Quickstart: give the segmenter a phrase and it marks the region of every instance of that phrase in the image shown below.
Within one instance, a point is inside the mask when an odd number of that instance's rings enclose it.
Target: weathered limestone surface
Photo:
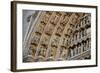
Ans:
[[[29,39],[22,42],[24,43],[23,47],[28,49],[26,50],[30,53],[25,57],[23,58],[23,62],[29,62],[46,61],[51,61],[68,60],[75,60],[90,59],[91,57],[91,25],[91,15],[88,13],[78,13],[64,12],[44,11],[40,11],[38,17],[37,17],[35,22],[32,22],[32,24],[35,24],[34,28],[31,29],[33,30],[28,29],[28,30],[30,33],[31,34],[26,33],[31,37],[26,37],[26,39]]]

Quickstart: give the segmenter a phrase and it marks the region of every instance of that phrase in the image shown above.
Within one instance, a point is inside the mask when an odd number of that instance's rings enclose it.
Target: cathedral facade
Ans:
[[[31,62],[52,61],[56,61],[73,60],[80,60],[91,59],[91,14],[89,13],[84,13],[70,12],[66,12],[48,11],[36,11],[35,13],[31,15],[28,19],[29,23],[29,28],[28,28],[23,41],[23,49],[26,49],[24,50],[23,51],[23,62]],[[35,15],[35,19],[34,17]]]

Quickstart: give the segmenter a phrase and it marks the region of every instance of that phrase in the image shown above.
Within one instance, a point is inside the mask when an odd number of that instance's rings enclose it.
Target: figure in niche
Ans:
[[[72,58],[74,56],[74,52],[72,48],[70,49],[71,55]]]
[[[87,28],[89,29],[86,29],[86,34],[88,35],[85,35],[89,38],[91,38],[91,28]]]
[[[70,43],[69,40],[70,42],[70,36],[65,34],[65,39],[63,39],[63,44],[64,42],[66,46],[68,47]],[[64,40],[65,40],[66,41],[64,41]]]
[[[87,14],[85,17],[85,21],[86,25],[88,25],[92,22],[90,22],[91,20],[89,15]]]
[[[84,41],[82,41],[81,46],[81,54],[84,50]]]
[[[77,37],[78,35],[76,31],[73,36],[74,36],[74,39],[76,45],[78,38]]]
[[[78,54],[78,48],[76,44],[74,47],[75,56],[76,55]]]
[[[83,52],[86,51],[86,41],[84,41],[83,44]]]
[[[82,30],[82,36],[84,39],[85,34],[85,30]]]
[[[85,25],[86,25],[86,21],[85,18],[82,18],[81,21],[81,27]]]
[[[87,44],[85,40],[85,52],[87,49]]]
[[[49,57],[55,58],[56,57],[57,49],[56,47],[51,47],[49,51]]]
[[[86,19],[85,21],[86,25],[85,27],[88,29],[90,26],[91,28],[91,18],[90,20],[88,16],[86,16],[87,21]]]
[[[34,34],[33,38],[31,42],[31,44],[37,45],[39,42],[40,38],[40,34]]]
[[[79,31],[79,39],[83,40],[82,39],[82,31]]]
[[[65,14],[62,19],[60,23],[61,26],[64,27],[65,27],[65,26],[67,23],[69,19],[70,18],[66,15],[68,14]]]
[[[50,23],[55,25],[59,22],[60,16],[59,16],[55,14],[56,15],[53,15],[50,21]]]
[[[39,51],[38,55],[41,56],[45,57],[46,56],[46,52],[47,48],[46,46],[41,46],[39,50]]]
[[[60,36],[62,35],[60,34],[62,34],[64,29],[62,27],[58,26],[56,32],[57,35]]]
[[[71,17],[71,22],[72,24],[76,24],[77,20],[78,17],[75,15],[73,15],[72,19]]]
[[[60,52],[60,56],[61,58],[66,59],[68,54],[68,49],[64,48],[66,47],[61,47]]]
[[[74,36],[75,35],[71,34],[71,45],[75,44],[74,43]]]
[[[86,26],[85,25],[84,19],[83,17],[80,21],[80,27]]]
[[[44,26],[41,22],[37,27],[36,31],[37,33],[41,33],[41,35],[44,29],[45,25]]]
[[[86,43],[86,50],[90,49],[89,48],[89,43],[87,38]]]
[[[78,30],[77,35],[77,39],[81,39],[79,37],[80,33]]]
[[[72,55],[71,54],[71,48],[67,48],[69,49],[68,55],[68,59],[67,57],[68,60]]]
[[[51,15],[51,14],[46,12],[46,13],[42,18],[41,22],[47,24],[47,22],[48,22]]]
[[[68,46],[68,38],[64,37],[63,36],[61,46],[66,47]]]
[[[47,45],[49,43],[50,37],[51,36],[49,36],[45,34],[44,34],[41,41],[40,41],[42,45]]]
[[[47,29],[45,31],[46,34],[51,35],[53,33],[54,25],[50,24],[48,24]]]
[[[91,26],[91,14],[88,14],[87,18],[88,16],[88,19],[87,24]]]
[[[36,52],[36,47],[38,46],[34,45],[30,45],[29,50],[29,54],[32,54],[30,55],[35,56]]]
[[[56,46],[60,43],[59,42],[60,37],[56,36],[55,35],[51,42],[51,46]]]
[[[70,29],[73,29],[74,27],[74,25],[72,24],[70,24]]]
[[[84,51],[81,51],[83,48],[81,43],[78,43],[78,48],[77,46],[78,50],[78,54]]]

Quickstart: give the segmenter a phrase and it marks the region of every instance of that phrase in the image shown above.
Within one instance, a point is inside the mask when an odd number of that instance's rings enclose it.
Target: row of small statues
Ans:
[[[70,57],[72,57],[76,55],[80,54],[86,51],[91,49],[91,39],[87,39],[87,40],[77,44],[78,45],[74,45],[74,46],[69,48],[70,50]]]

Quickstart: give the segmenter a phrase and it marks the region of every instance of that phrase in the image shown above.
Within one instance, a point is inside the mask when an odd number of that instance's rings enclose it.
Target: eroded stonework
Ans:
[[[23,55],[23,62],[31,62],[46,61],[50,61],[73,60],[91,59],[91,14],[89,13],[79,13],[73,12],[75,13],[69,12],[63,12],[45,11],[39,11],[39,12],[34,22],[32,22],[32,20],[33,14],[31,17],[30,24],[34,25],[30,28],[32,29],[28,29],[29,32],[25,35],[27,35],[23,43],[24,43],[23,48],[27,48],[26,52],[27,51],[28,51],[27,55]]]

